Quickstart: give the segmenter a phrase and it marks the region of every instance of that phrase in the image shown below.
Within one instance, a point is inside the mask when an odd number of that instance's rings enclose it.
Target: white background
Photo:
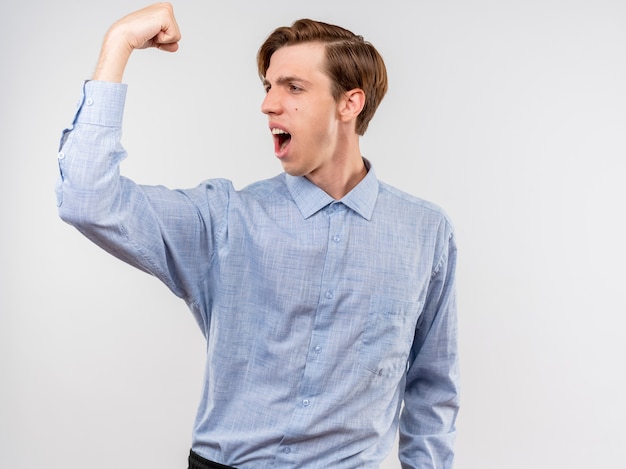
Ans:
[[[123,165],[124,173],[143,183],[191,188],[207,177],[227,177],[238,187],[280,171],[260,108],[263,92],[254,68],[256,50],[271,29],[304,16],[340,24],[372,41],[386,60],[391,88],[362,143],[363,154],[373,161],[380,179],[443,206],[455,222],[459,244],[460,351],[462,358],[462,409],[458,422],[457,469],[623,468],[626,461],[624,342],[625,227],[626,4],[623,0],[311,1],[178,1],[174,3],[184,39],[177,55],[145,50],[133,56],[125,80],[129,86],[123,141],[131,156]],[[111,258],[58,219],[55,206],[56,152],[61,130],[70,123],[83,80],[92,74],[103,34],[114,20],[146,4],[140,0],[2,1],[0,211],[0,468],[184,468],[202,376],[203,339],[185,305],[156,280]],[[399,468],[395,453],[382,467]]]

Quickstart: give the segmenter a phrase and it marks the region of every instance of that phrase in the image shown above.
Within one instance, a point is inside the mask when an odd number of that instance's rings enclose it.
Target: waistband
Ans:
[[[196,453],[192,449],[189,454],[188,463],[188,469],[236,469],[236,468],[211,461],[202,457]]]

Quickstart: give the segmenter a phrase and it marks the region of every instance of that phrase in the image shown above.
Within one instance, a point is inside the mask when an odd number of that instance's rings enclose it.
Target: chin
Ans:
[[[306,173],[298,168],[293,168],[283,165],[283,168],[284,172],[292,176],[297,177],[304,176]]]
[[[296,177],[303,176],[305,173],[302,168],[295,166],[291,165],[284,161],[280,161],[284,172],[292,176]]]

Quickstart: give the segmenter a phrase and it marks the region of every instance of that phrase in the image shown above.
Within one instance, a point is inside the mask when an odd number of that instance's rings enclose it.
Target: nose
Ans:
[[[262,103],[261,110],[265,115],[274,114],[279,114],[281,109],[280,103],[278,97],[278,92],[269,89],[267,92],[265,97]]]

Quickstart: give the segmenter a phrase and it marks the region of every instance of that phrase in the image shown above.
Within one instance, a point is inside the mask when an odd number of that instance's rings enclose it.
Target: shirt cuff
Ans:
[[[83,88],[83,92],[76,111],[73,123],[83,123],[115,127],[121,127],[127,88],[126,84],[115,83],[100,81],[85,81]]]

